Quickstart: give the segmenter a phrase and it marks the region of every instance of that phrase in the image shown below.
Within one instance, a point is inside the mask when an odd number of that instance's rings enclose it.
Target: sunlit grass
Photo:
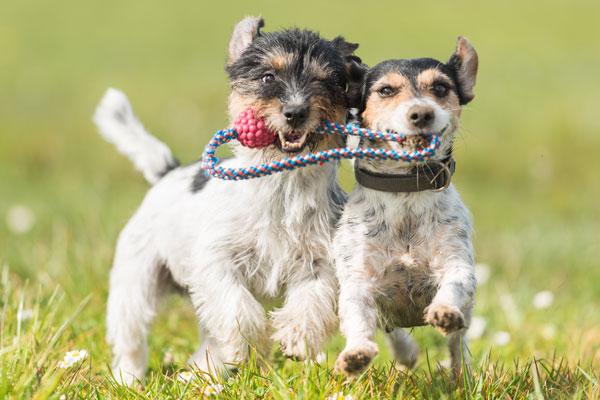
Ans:
[[[597,398],[600,356],[600,268],[600,211],[599,158],[600,42],[596,38],[600,5],[597,1],[473,2],[319,2],[310,0],[293,5],[265,0],[216,5],[211,2],[50,2],[25,0],[1,5],[0,20],[0,261],[2,272],[0,328],[0,398],[199,398],[210,385],[223,385],[219,398],[325,398],[340,393],[358,398]],[[289,25],[311,26],[329,36],[341,34],[362,44],[358,52],[369,65],[385,58],[431,56],[443,59],[451,54],[456,36],[463,33],[476,45],[481,61],[475,100],[463,112],[463,128],[456,144],[458,170],[454,180],[475,218],[477,260],[488,268],[478,290],[476,309],[478,331],[472,331],[473,377],[454,384],[443,366],[448,358],[443,339],[429,327],[412,330],[423,351],[415,371],[408,373],[393,370],[385,344],[373,368],[355,382],[346,382],[330,369],[344,342],[337,336],[329,345],[326,366],[292,363],[274,349],[272,358],[240,368],[239,374],[221,382],[188,370],[185,362],[198,344],[196,319],[186,299],[171,297],[155,324],[150,339],[150,369],[144,385],[124,390],[109,375],[110,353],[104,339],[104,316],[108,273],[117,234],[148,189],[130,164],[97,136],[90,120],[95,105],[108,85],[126,90],[143,122],[185,162],[197,159],[209,135],[226,124],[227,85],[223,68],[229,31],[239,16],[262,13],[270,30]],[[86,357],[60,369],[67,352],[85,349]],[[344,165],[341,172],[345,189],[352,186],[351,169]],[[177,379],[187,372],[192,372],[189,382]]]

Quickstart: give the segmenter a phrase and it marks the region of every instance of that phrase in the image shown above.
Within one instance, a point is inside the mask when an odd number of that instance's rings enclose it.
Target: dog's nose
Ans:
[[[429,106],[421,105],[415,105],[410,108],[407,113],[407,118],[409,123],[415,127],[421,129],[426,128],[432,125],[434,121],[435,114],[433,109]]]
[[[308,117],[309,113],[309,106],[302,104],[300,105],[284,105],[282,110],[283,114],[286,119],[287,123],[294,128],[298,127],[304,123]]]

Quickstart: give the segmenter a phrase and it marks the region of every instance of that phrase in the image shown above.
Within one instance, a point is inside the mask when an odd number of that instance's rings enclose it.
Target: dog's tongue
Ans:
[[[238,141],[244,146],[251,148],[260,148],[269,146],[276,140],[276,134],[268,129],[263,119],[256,116],[252,108],[248,108],[242,112],[234,122],[234,128],[238,134]]]

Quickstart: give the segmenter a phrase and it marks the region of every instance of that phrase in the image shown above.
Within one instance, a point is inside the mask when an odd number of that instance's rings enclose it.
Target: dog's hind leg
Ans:
[[[459,377],[461,373],[463,364],[465,367],[466,373],[470,373],[469,369],[470,367],[470,357],[467,344],[467,340],[464,335],[465,331],[462,330],[448,335],[447,339],[450,355],[451,363],[451,367],[455,377]]]
[[[419,350],[418,346],[408,332],[401,328],[397,328],[387,334],[387,338],[394,355],[396,363],[405,368],[412,369],[417,361]]]
[[[130,385],[144,377],[147,363],[147,337],[149,326],[155,315],[156,309],[163,283],[165,279],[164,269],[154,250],[148,243],[147,236],[140,232],[135,232],[129,225],[122,233],[118,242],[113,267],[111,273],[107,312],[107,338],[112,347],[113,355],[113,376],[123,384]]]

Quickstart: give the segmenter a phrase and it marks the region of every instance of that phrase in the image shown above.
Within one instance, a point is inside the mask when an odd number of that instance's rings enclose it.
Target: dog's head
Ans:
[[[349,107],[357,107],[358,99],[356,88],[361,86],[364,74],[359,58],[352,54],[359,45],[350,43],[339,37],[331,41],[323,39],[315,32],[295,29],[266,33],[260,31],[264,24],[262,18],[248,17],[239,22],[235,28],[229,46],[229,58],[226,68],[230,78],[232,90],[229,103],[229,112],[232,119],[251,106],[258,116],[263,118],[269,129],[278,135],[274,145],[280,152],[289,153],[300,151],[308,147],[317,148],[327,135],[318,135],[314,132],[323,118],[344,123]]]
[[[388,130],[409,135],[408,139],[403,144],[387,143],[383,144],[397,150],[403,149],[411,151],[427,144],[422,135],[431,133],[442,134],[442,145],[436,156],[437,160],[443,158],[451,151],[454,134],[458,127],[462,107],[474,98],[474,88],[478,66],[478,55],[467,39],[459,37],[455,52],[446,63],[428,58],[393,60],[385,61],[372,68],[366,75],[363,96],[362,118],[365,125],[376,130]]]

